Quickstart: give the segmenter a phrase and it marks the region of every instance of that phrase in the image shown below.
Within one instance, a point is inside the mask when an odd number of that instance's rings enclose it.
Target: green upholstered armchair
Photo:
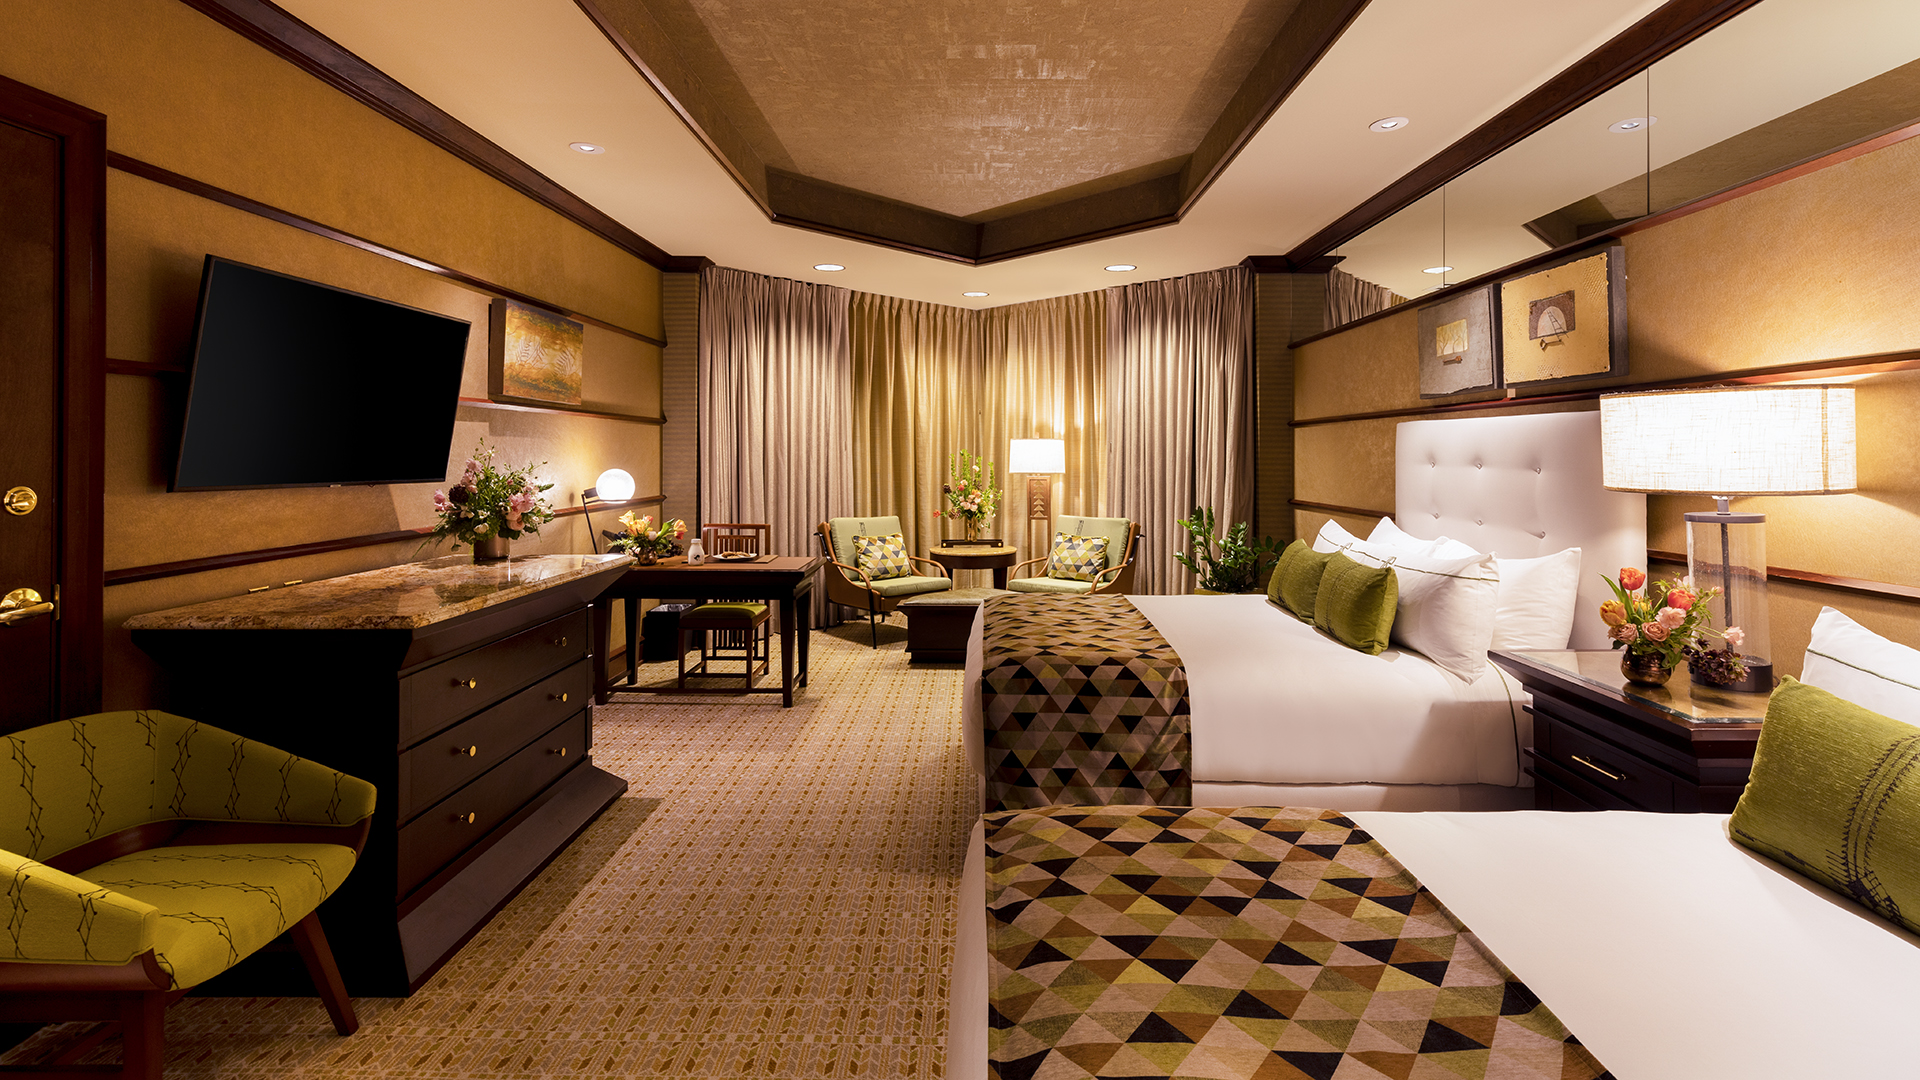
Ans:
[[[1064,579],[1047,576],[1045,570],[1051,554],[1023,562],[1012,568],[1007,586],[1010,591],[1029,592],[1047,592],[1084,595],[1106,592],[1123,593],[1130,591],[1139,538],[1139,526],[1128,519],[1067,516],[1057,516],[1055,520],[1054,532],[1078,536],[1105,536],[1108,541],[1106,551],[1107,567],[1092,581]],[[1020,577],[1021,572],[1037,566],[1041,568],[1038,576]]]
[[[859,569],[854,540],[855,536],[887,536],[902,532],[898,516],[864,518],[838,517],[819,524],[817,532],[823,555],[834,563],[824,576],[828,601],[864,609],[868,612],[873,646],[877,649],[877,620],[894,610],[909,596],[950,589],[953,583],[945,568],[926,558],[909,556],[909,563],[929,569],[928,573],[876,579]]]
[[[365,843],[375,802],[375,788],[364,781],[223,730],[156,710],[98,714],[36,727],[0,737],[0,875],[6,879],[9,909],[0,945],[0,1021],[37,1023],[94,1019],[123,1024],[123,1077],[160,1077],[165,1005],[284,934],[299,951],[338,1031],[345,1036],[358,1026],[314,910],[346,879]]]

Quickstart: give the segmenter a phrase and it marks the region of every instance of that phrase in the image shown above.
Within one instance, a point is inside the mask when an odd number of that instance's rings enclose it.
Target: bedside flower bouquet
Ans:
[[[682,519],[663,520],[657,527],[650,515],[636,516],[630,509],[618,519],[625,528],[625,534],[610,542],[608,550],[631,554],[642,564],[652,564],[660,558],[677,553],[676,541],[685,536],[686,528]]]
[[[1724,686],[1747,674],[1741,656],[1735,651],[1745,637],[1738,626],[1718,632],[1708,625],[1711,615],[1710,601],[1721,593],[1718,587],[1696,592],[1688,578],[1679,582],[1655,581],[1647,589],[1647,576],[1635,567],[1621,569],[1617,579],[1606,578],[1616,598],[1602,603],[1599,614],[1608,627],[1613,649],[1625,649],[1621,668],[1630,681],[1651,685],[1663,685],[1681,660],[1690,661],[1703,680]],[[1707,640],[1715,636],[1727,642],[1725,648],[1714,648]]]
[[[431,540],[453,536],[456,551],[461,543],[474,545],[476,559],[506,557],[505,542],[527,534],[536,534],[542,524],[553,519],[553,512],[541,495],[553,485],[536,483],[533,465],[505,470],[494,465],[495,449],[483,442],[468,460],[459,481],[446,491],[434,491],[434,508],[440,519],[430,534]]]
[[[994,484],[994,463],[965,451],[959,451],[950,457],[948,482],[941,489],[947,505],[941,516],[963,521],[967,540],[978,539],[982,523],[996,512],[1003,493]]]

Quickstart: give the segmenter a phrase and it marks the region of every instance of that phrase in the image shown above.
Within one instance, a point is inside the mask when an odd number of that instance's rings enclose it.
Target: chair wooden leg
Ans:
[[[157,990],[127,997],[121,1007],[121,1019],[123,1052],[121,1076],[129,1080],[161,1080],[164,1055],[164,1017],[167,1001],[167,992]]]
[[[877,630],[876,607],[873,603],[871,597],[869,599],[869,613],[870,631],[873,648],[877,649],[878,644],[877,635]]]
[[[685,659],[687,644],[687,631],[684,627],[676,630],[677,676],[676,688],[685,689],[686,663]]]
[[[303,961],[309,975],[338,1033],[343,1036],[351,1035],[358,1029],[358,1021],[316,913],[311,912],[287,932]]]

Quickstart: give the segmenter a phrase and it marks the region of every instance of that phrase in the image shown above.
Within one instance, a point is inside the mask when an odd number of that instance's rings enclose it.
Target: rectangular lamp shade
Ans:
[[[1010,441],[1008,472],[1016,474],[1057,474],[1066,472],[1064,441],[1059,439],[1016,439]]]
[[[1729,496],[1846,493],[1857,489],[1853,388],[1826,386],[1752,386],[1605,395],[1600,398],[1604,486],[1613,490]]]

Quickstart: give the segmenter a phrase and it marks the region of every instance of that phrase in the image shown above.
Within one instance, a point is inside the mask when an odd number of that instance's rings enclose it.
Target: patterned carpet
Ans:
[[[944,1076],[947,982],[966,833],[979,812],[975,784],[960,747],[957,666],[908,667],[898,617],[874,651],[863,623],[813,635],[813,682],[787,710],[774,698],[621,698],[595,711],[595,762],[632,782],[632,789],[411,999],[357,999],[362,1029],[350,1039],[335,1036],[315,999],[186,999],[168,1013],[169,1078],[403,1077],[442,1078],[577,1076],[707,1078],[872,1077],[895,1080]],[[5,1058],[9,1064],[33,1060],[88,1028],[68,1025],[44,1031]],[[643,668],[642,682],[671,677],[671,664]],[[99,1060],[118,1058],[110,1043]]]

